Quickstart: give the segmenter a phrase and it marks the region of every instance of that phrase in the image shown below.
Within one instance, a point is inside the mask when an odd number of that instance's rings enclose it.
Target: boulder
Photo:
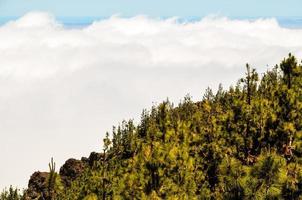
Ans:
[[[48,195],[47,183],[47,179],[49,174],[48,172],[41,172],[37,171],[39,172],[34,172],[31,176],[28,184],[28,188],[25,193],[25,199],[37,199],[41,200],[43,199],[47,199]]]
[[[66,161],[64,165],[60,168],[60,172],[59,173],[62,181],[64,185],[69,187],[71,184],[71,182],[81,175],[84,171],[86,166],[85,162],[84,162],[80,160],[73,159],[71,158]]]

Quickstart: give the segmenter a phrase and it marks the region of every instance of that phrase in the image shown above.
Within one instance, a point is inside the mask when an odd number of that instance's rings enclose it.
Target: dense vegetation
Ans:
[[[221,86],[214,95],[211,89],[207,89],[202,100],[198,102],[193,102],[188,95],[179,105],[175,106],[167,100],[149,111],[144,110],[139,124],[135,125],[132,120],[122,122],[119,126],[113,128],[111,138],[108,133],[104,143],[102,158],[91,166],[86,168],[84,172],[68,186],[61,183],[60,177],[55,171],[52,163],[47,185],[52,196],[48,199],[68,199],[72,200],[81,199],[89,200],[106,199],[302,199],[302,66],[294,56],[290,55],[260,78],[256,71],[248,65],[245,77],[239,80],[235,86],[224,91]],[[1,200],[22,198],[12,188],[1,195]]]

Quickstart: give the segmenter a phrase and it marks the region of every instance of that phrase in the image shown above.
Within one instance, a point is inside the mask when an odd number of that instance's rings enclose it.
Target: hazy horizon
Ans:
[[[147,15],[137,15],[140,16],[144,16],[155,19],[159,19],[163,20],[172,18],[177,20],[180,23],[185,23],[196,22],[202,20],[202,19],[210,16],[219,18],[223,18],[223,17],[234,20],[245,20],[254,21],[258,19],[276,19],[280,26],[286,28],[302,28],[302,16],[290,16],[286,17],[270,16],[251,16],[253,17],[245,16],[227,16],[211,14],[203,16],[180,17],[176,16],[151,17]],[[115,16],[122,18],[131,18],[136,16],[126,16],[117,13],[110,16],[54,16],[57,22],[62,24],[68,28],[82,28],[90,25],[94,22],[105,20]],[[23,16],[0,16],[0,25],[4,25],[10,21],[14,21]]]

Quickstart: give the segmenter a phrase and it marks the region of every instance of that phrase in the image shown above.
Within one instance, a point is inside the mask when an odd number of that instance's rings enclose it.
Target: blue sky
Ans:
[[[77,17],[86,16],[104,17],[113,15],[114,14],[120,14],[124,16],[131,16],[141,14],[143,14],[154,17],[166,17],[170,16],[189,17],[199,17],[211,14],[217,14],[232,17],[301,17],[302,0],[252,0],[247,1],[239,0],[147,0],[66,0],[0,0],[0,17],[11,16],[21,16],[28,12],[37,10],[50,12],[59,17],[66,16],[73,16]]]

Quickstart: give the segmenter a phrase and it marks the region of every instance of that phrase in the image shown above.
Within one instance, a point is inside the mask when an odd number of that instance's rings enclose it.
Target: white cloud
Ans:
[[[95,23],[83,29],[69,29],[60,24],[48,13],[30,13],[16,21],[12,21],[0,27],[0,153],[1,159],[0,188],[11,184],[25,186],[30,174],[36,170],[47,170],[47,163],[52,155],[60,165],[66,158],[85,156],[91,151],[100,149],[102,136],[122,119],[133,118],[138,119],[142,109],[150,107],[153,102],[159,102],[167,97],[176,102],[189,93],[197,99],[201,98],[203,90],[208,86],[217,87],[220,82],[227,86],[234,82],[243,74],[245,63],[249,62],[260,71],[265,71],[268,67],[277,63],[290,52],[302,58],[302,30],[298,30],[281,28],[275,19],[260,19],[255,21],[235,20],[224,18],[208,17],[196,22],[179,23],[176,19],[159,20],[141,16],[126,19],[115,16]]]

